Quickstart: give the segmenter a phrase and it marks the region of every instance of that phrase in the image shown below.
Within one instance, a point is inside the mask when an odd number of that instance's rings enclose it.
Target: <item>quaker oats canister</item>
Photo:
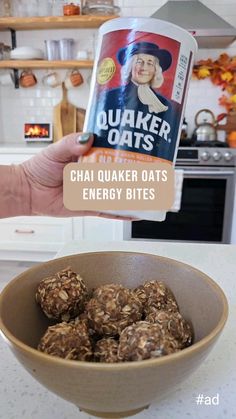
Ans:
[[[97,50],[91,84],[89,100],[85,118],[84,131],[95,133],[94,143],[88,154],[82,157],[82,162],[98,162],[102,163],[111,162],[123,163],[164,161],[173,165],[176,157],[189,81],[191,76],[194,57],[197,50],[197,44],[192,35],[185,30],[171,23],[153,18],[117,18],[107,22],[100,27]],[[134,216],[146,219],[164,220],[165,216],[156,214],[134,214],[127,211],[118,214]]]

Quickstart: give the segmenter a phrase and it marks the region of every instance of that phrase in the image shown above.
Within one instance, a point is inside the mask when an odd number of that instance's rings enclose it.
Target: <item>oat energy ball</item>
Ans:
[[[178,342],[173,336],[167,333],[164,333],[159,324],[152,324],[145,321],[141,321],[129,326],[122,331],[120,337],[118,351],[118,361],[139,361],[152,358],[160,357],[166,355],[171,354],[180,350]]]
[[[97,334],[97,333],[90,325],[90,324],[87,313],[85,312],[84,312],[79,315],[79,316],[75,318],[75,321],[80,321],[84,322],[88,330],[89,335],[92,346],[93,347],[95,346],[97,341],[102,338],[101,337],[101,336]]]
[[[172,312],[178,311],[178,305],[176,300],[171,290],[161,281],[148,281],[141,285],[135,289],[135,293],[138,298],[143,305],[144,313],[147,315],[150,307],[154,307],[160,310],[164,310]]]
[[[90,299],[86,306],[86,310],[91,327],[99,334],[104,337],[109,336],[117,336],[124,328],[133,323],[140,320],[142,316],[142,305],[132,290],[126,288],[117,284],[107,284],[99,287],[94,291],[92,299]]]
[[[113,338],[103,338],[97,342],[94,351],[94,356],[96,361],[102,362],[113,363],[118,362],[117,352],[118,350],[118,341],[117,341]]]
[[[36,300],[40,305],[43,311],[49,318],[61,321],[68,321],[76,316],[84,310],[85,301],[87,300],[88,292],[83,280],[79,275],[71,270],[71,268],[67,268],[53,275],[42,280],[39,285],[36,292]]]
[[[47,353],[47,354],[71,360],[90,361],[92,357],[92,350],[87,328],[84,322],[74,321],[68,322],[62,322],[52,326],[49,326],[47,330],[41,339],[38,348],[41,352]]]
[[[167,332],[171,334],[179,343],[181,349],[191,345],[193,338],[192,329],[186,320],[182,316],[179,312],[170,312],[166,311],[158,310],[152,307],[149,312],[145,320],[151,323],[155,323],[159,324],[164,333]]]

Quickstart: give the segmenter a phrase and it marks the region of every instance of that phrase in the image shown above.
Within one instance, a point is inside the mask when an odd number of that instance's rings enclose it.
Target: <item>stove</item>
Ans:
[[[131,238],[136,239],[166,241],[172,240],[184,242],[231,243],[231,234],[234,212],[234,202],[236,179],[236,148],[213,146],[196,147],[195,145],[186,146],[186,142],[184,147],[179,146],[175,167],[183,172],[183,181],[181,191],[178,190],[178,195],[181,194],[181,206],[178,212],[167,211],[166,220],[162,222],[140,221],[132,223]]]
[[[226,146],[220,147],[217,144],[217,147],[207,146],[203,146],[199,147],[195,146],[191,146],[179,147],[177,153],[176,166],[210,166],[214,167],[218,166],[225,167],[236,167],[236,148],[230,148]]]
[[[181,140],[180,141],[179,146],[182,147],[199,147],[222,148],[227,148],[228,146],[229,145],[225,142],[217,140],[213,141],[197,141],[190,138],[187,139]]]
[[[229,145],[225,142],[217,141],[218,140],[214,141],[196,141],[196,142],[192,144],[192,146],[197,147],[220,148],[227,148],[228,146]]]

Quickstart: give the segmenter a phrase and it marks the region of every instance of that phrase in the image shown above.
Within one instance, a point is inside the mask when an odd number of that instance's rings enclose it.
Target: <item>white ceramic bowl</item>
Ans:
[[[10,53],[10,57],[11,59],[20,60],[41,59],[44,59],[44,54],[42,50],[41,49],[27,46],[21,46],[23,47],[18,47],[11,51]]]

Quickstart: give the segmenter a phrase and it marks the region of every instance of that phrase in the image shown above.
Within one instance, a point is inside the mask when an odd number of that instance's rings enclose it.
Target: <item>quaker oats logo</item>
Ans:
[[[116,68],[116,66],[114,60],[111,58],[106,58],[102,60],[98,67],[97,80],[98,84],[102,85],[107,83],[110,79],[111,80],[115,72]]]

